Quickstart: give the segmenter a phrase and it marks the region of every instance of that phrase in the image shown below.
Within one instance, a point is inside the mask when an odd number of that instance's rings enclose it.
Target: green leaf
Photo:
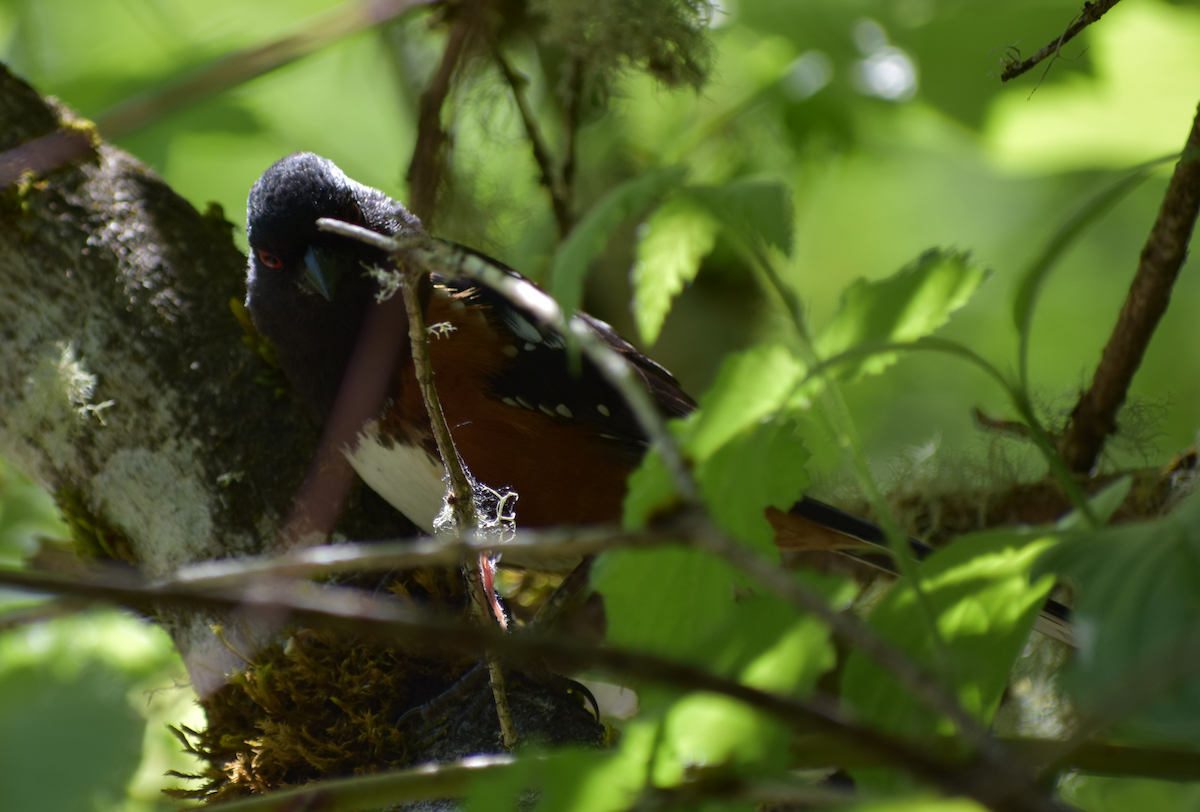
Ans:
[[[603,250],[610,235],[622,222],[636,215],[682,182],[687,170],[679,166],[653,170],[624,182],[611,190],[600,199],[571,231],[557,249],[552,263],[550,275],[550,291],[566,314],[578,309],[582,300],[583,283],[592,262]]]
[[[774,182],[739,180],[720,187],[702,186],[688,188],[685,193],[706,208],[739,238],[751,245],[762,243],[774,246],[787,255],[792,252],[794,216],[790,189],[785,184]]]
[[[714,629],[723,625],[734,604],[734,584],[741,576],[731,566],[708,554],[682,547],[663,547],[647,550],[629,550],[608,552],[598,557],[593,567],[590,583],[604,595],[608,639],[612,644],[679,658],[694,653],[701,641],[707,639]]]
[[[687,422],[684,437],[687,452],[695,461],[702,462],[728,441],[781,407],[804,372],[804,366],[789,350],[779,345],[760,345],[743,353],[731,356],[724,361],[713,384],[700,400],[700,408]]]
[[[964,709],[986,724],[997,708],[1012,667],[1055,580],[1045,576],[1030,584],[1029,574],[1038,555],[1055,541],[1051,536],[1002,529],[969,535],[934,553],[917,570],[949,656],[947,675]],[[917,736],[951,732],[948,721],[940,720],[919,703],[873,660],[856,651],[850,653],[842,682],[843,696],[865,718],[888,732]],[[926,633],[912,585],[900,581],[872,613],[869,625],[917,661],[938,672],[933,639]]]
[[[532,785],[536,764],[531,760],[523,760],[519,759],[505,770],[484,776],[475,776],[470,782],[465,801],[466,812],[504,812],[516,808],[518,797]]]
[[[700,408],[685,420],[672,423],[684,454],[693,464],[697,481],[712,515],[726,531],[770,555],[778,555],[771,542],[771,529],[762,512],[770,505],[785,510],[799,497],[808,480],[803,467],[809,457],[795,433],[795,422],[789,417],[769,418],[779,411],[805,368],[787,349],[776,345],[763,345],[726,360],[710,390],[701,399]],[[625,524],[630,527],[641,527],[655,511],[668,509],[677,496],[670,477],[657,453],[651,452],[630,478],[625,503]]]
[[[1053,572],[1071,580],[1079,591],[1073,619],[1079,631],[1080,652],[1066,672],[1063,682],[1083,711],[1104,710],[1116,695],[1142,709],[1120,727],[1125,736],[1200,745],[1200,679],[1196,679],[1195,653],[1189,658],[1181,646],[1200,626],[1200,495],[1194,494],[1170,515],[1154,521],[1071,534],[1039,561],[1037,572]]]
[[[1088,503],[1096,520],[1102,524],[1108,522],[1122,506],[1133,485],[1133,477],[1129,475],[1120,477],[1089,498]],[[1073,510],[1058,520],[1056,527],[1059,531],[1086,527],[1084,514],[1078,510]]]
[[[722,627],[717,627],[697,648],[692,657],[711,670],[757,688],[786,695],[810,695],[818,679],[836,664],[836,653],[826,625],[772,596],[751,595],[735,604]],[[782,772],[787,766],[790,731],[776,720],[727,697],[698,692],[675,702],[665,716],[661,745],[656,758],[655,782],[661,786],[673,786],[684,780],[688,769],[697,765],[737,766],[741,772],[765,773]],[[849,579],[806,573],[800,577],[837,605],[846,605],[857,589]]]
[[[619,744],[615,751],[569,750],[555,754],[543,762],[539,771],[542,779],[540,803],[534,809],[558,812],[613,812],[629,809],[645,786],[648,767],[654,748],[658,724],[652,721],[636,720],[623,729]]]
[[[1020,361],[1023,380],[1034,311],[1039,293],[1050,272],[1061,257],[1089,225],[1099,219],[1146,178],[1159,160],[1133,172],[1096,196],[1064,223],[1041,253],[1021,275],[1013,305],[1013,320],[1020,337]]]
[[[648,345],[656,341],[673,299],[695,278],[702,260],[713,248],[718,227],[712,216],[686,196],[678,195],[657,209],[640,228],[635,264],[631,274],[634,291],[633,310],[640,335]]]
[[[695,467],[695,475],[706,504],[717,524],[728,533],[773,558],[778,558],[778,551],[773,544],[774,532],[764,513],[768,505],[785,511],[798,500],[809,481],[805,466],[810,456],[797,433],[796,421],[788,417],[778,417],[758,423],[722,446],[707,459]]]
[[[964,305],[987,277],[986,271],[970,262],[968,253],[932,249],[892,276],[873,283],[859,278],[843,294],[841,305],[815,344],[819,358],[831,358],[859,345],[914,341],[933,332],[947,321],[952,313]],[[853,381],[867,374],[876,374],[896,361],[896,352],[883,352],[848,362],[835,373],[844,380]]]

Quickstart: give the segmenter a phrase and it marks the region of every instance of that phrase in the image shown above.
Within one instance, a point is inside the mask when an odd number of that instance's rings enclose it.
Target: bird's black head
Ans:
[[[384,260],[382,252],[356,241],[318,230],[317,218],[334,218],[359,225],[386,236],[421,231],[419,220],[382,192],[351,180],[333,162],[311,153],[294,153],[275,162],[252,187],[248,201],[247,235],[250,247],[246,305],[259,331],[275,345],[285,374],[319,417],[327,416],[377,283],[367,275],[367,268]]]

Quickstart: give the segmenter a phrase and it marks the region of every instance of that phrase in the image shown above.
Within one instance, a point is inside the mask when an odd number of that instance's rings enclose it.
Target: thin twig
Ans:
[[[231,586],[265,578],[312,578],[342,573],[421,569],[453,566],[485,552],[497,552],[494,539],[470,537],[347,543],[301,549],[279,556],[265,556],[209,561],[186,566],[177,572],[175,581],[210,587]],[[534,530],[521,528],[499,548],[504,560],[520,565],[524,562],[548,559],[570,562],[611,549],[642,548],[679,542],[688,532],[687,522],[676,520],[639,531],[626,531],[616,526],[565,527]]]
[[[1062,46],[1074,38],[1085,28],[1098,20],[1109,10],[1117,4],[1120,0],[1095,0],[1095,2],[1085,2],[1082,13],[1060,36],[1048,44],[1031,57],[1016,64],[1009,64],[1000,75],[1000,81],[1006,82],[1023,74],[1051,55],[1057,55]]]
[[[566,86],[567,97],[566,102],[566,113],[564,123],[564,153],[562,173],[562,182],[568,206],[573,198],[573,192],[577,163],[577,155],[576,144],[581,113],[584,82],[584,72],[582,59],[573,56],[568,63],[569,76]]]
[[[438,450],[447,471],[450,483],[451,512],[454,518],[454,531],[458,536],[471,535],[482,528],[473,490],[473,482],[456,448],[436,389],[434,372],[428,346],[429,337],[422,310],[418,288],[421,279],[427,277],[420,268],[401,267],[398,271],[401,276],[400,290],[405,304],[415,374]],[[486,553],[480,553],[474,560],[464,564],[465,576],[470,588],[472,613],[481,624],[488,625],[498,622],[505,627],[503,614],[493,613],[493,598],[488,593],[482,575],[484,569],[493,566]],[[484,653],[505,749],[512,749],[517,742],[515,727],[507,699],[502,666],[490,649]]]
[[[283,551],[324,542],[332,531],[349,495],[355,476],[344,451],[346,447],[354,447],[364,424],[378,416],[386,398],[386,391],[403,344],[403,302],[397,299],[372,304],[358,338],[313,460],[280,531],[276,549]]]
[[[268,793],[221,804],[222,812],[280,812],[286,810],[335,809],[345,812],[390,808],[401,801],[408,802],[464,797],[473,781],[510,772],[516,759],[508,754],[472,756],[456,762],[426,764],[406,769],[375,774],[330,779],[297,788]],[[524,755],[521,762],[544,760],[542,756]]]
[[[428,336],[418,292],[419,279],[424,275],[420,269],[401,268],[401,289],[408,321],[410,343],[415,375],[427,413],[437,448],[448,473],[455,524],[459,534],[468,534],[479,527],[480,521],[473,494],[472,481],[456,448],[442,408],[435,384],[433,368],[428,349]]]
[[[523,88],[527,81],[510,66],[497,46],[493,50],[493,58],[500,72],[510,87],[524,125],[532,149],[533,155],[541,173],[541,183],[549,192],[560,235],[565,236],[570,230],[572,222],[565,186],[555,169],[553,159],[542,135],[537,121],[523,92]]]
[[[471,15],[459,15],[452,25],[441,60],[428,88],[420,95],[419,104],[417,137],[406,178],[409,186],[409,207],[429,230],[432,226],[444,172],[445,147],[448,136],[441,123],[441,110],[449,93],[453,77],[473,32]]]
[[[95,154],[97,147],[92,134],[84,130],[59,129],[45,135],[12,148],[0,154],[0,189],[4,189],[25,175],[43,177],[51,171],[69,162]]]
[[[1087,472],[1093,468],[1108,436],[1115,428],[1116,416],[1156,328],[1169,303],[1171,290],[1184,261],[1200,207],[1200,111],[1198,107],[1181,159],[1176,165],[1156,221],[1141,253],[1137,270],[1113,331],[1105,347],[1091,384],[1072,412],[1070,426],[1060,445],[1065,462],[1075,472]]]
[[[97,127],[105,139],[116,139],[146,126],[168,114],[300,59],[354,33],[391,20],[418,6],[433,4],[434,0],[352,0],[306,19],[290,32],[278,38],[225,55],[180,78],[125,100],[103,112],[96,119]]]

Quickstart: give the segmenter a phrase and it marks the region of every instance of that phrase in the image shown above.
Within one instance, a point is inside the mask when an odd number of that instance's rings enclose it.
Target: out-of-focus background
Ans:
[[[1070,215],[1136,165],[1180,150],[1200,98],[1200,3],[1126,0],[1062,50],[1059,60],[1005,86],[997,78],[1005,59],[1027,57],[1058,35],[1081,9],[1079,0],[743,0],[721,4],[710,17],[716,67],[702,90],[668,90],[633,73],[613,86],[608,111],[589,120],[579,133],[579,212],[619,181],[652,167],[684,163],[697,183],[755,176],[787,183],[795,196],[795,251],[786,268],[815,325],[822,324],[851,280],[887,276],[932,246],[969,248],[995,275],[945,330],[1006,370],[1015,362],[1016,334],[1010,317],[1014,281]],[[198,208],[219,202],[242,244],[246,192],[264,168],[287,152],[310,149],[333,159],[351,176],[404,200],[406,169],[415,143],[417,99],[437,64],[443,35],[420,10],[346,37],[309,55],[117,136],[113,142],[145,161]],[[6,810],[147,809],[156,806],[164,769],[189,769],[163,723],[198,725],[179,668],[161,632],[109,612],[0,632],[0,797]],[[358,5],[312,0],[3,0],[0,4],[0,58],[42,92],[103,123],[116,104],[203,71],[214,59],[288,35],[328,30]],[[510,94],[499,78],[481,66],[455,89],[451,192],[434,232],[479,247],[537,279],[544,278],[558,235]],[[1035,318],[1030,379],[1050,424],[1060,421],[1089,377],[1117,313],[1165,187],[1170,162],[1088,229],[1051,277]],[[974,425],[972,407],[1004,417],[1004,395],[974,370],[942,356],[913,356],[845,391],[870,455],[886,480],[920,464],[953,476],[991,455],[997,441]],[[780,308],[735,250],[720,241],[648,350],[696,394],[703,392],[724,354],[785,327]],[[1157,464],[1192,443],[1200,417],[1200,349],[1194,312],[1200,305],[1194,260],[1182,273],[1169,311],[1148,351],[1107,467]],[[46,498],[9,468],[0,473],[0,557],[18,561],[36,535],[64,535]],[[634,339],[627,289],[638,225],[631,221],[613,237],[588,286],[587,307]],[[553,102],[535,50],[518,38],[504,45],[514,67],[529,77],[528,95],[536,111]],[[830,487],[840,479],[838,450],[813,438],[814,474]],[[1127,808],[1091,778],[1079,783],[1075,800],[1090,809]],[[1182,802],[1184,789],[1127,780],[1121,785]]]

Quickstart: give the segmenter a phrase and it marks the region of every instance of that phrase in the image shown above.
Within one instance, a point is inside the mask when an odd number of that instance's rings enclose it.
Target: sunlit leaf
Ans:
[[[804,371],[803,364],[783,346],[766,344],[726,359],[713,384],[700,400],[700,411],[687,424],[685,439],[688,453],[694,460],[703,461],[713,454],[719,447],[780,407]]]
[[[631,808],[637,796],[645,787],[648,767],[653,751],[658,725],[654,721],[636,720],[624,729],[615,752],[571,751],[556,754],[546,761],[541,769],[541,799],[535,809],[550,812],[615,812]]]
[[[1112,517],[1123,505],[1133,485],[1133,476],[1126,475],[1119,478],[1088,499],[1094,517],[1101,523],[1107,523]],[[1080,510],[1073,510],[1056,522],[1056,530],[1067,530],[1085,526],[1085,516]]]
[[[874,282],[859,279],[845,291],[839,308],[815,344],[820,358],[831,358],[859,345],[914,341],[931,333],[945,323],[953,312],[963,306],[987,277],[986,271],[971,262],[967,253],[934,249],[925,253],[916,261],[890,277]],[[877,373],[896,361],[896,352],[886,352],[847,362],[837,372],[838,376],[851,381],[867,374]]]
[[[1170,515],[1153,521],[1072,534],[1040,560],[1037,572],[1054,572],[1076,583],[1079,597],[1073,614],[1080,638],[1080,651],[1067,672],[1064,683],[1083,710],[1103,710],[1114,694],[1126,701],[1138,700],[1131,708],[1141,711],[1122,726],[1124,734],[1200,745],[1200,682],[1195,651],[1190,656],[1179,648],[1200,626],[1200,496],[1194,494]]]
[[[506,812],[516,807],[519,796],[533,784],[535,769],[534,761],[519,759],[505,770],[472,778],[465,801],[465,812]]]
[[[1117,776],[1079,775],[1061,785],[1063,800],[1073,807],[1090,812],[1126,812],[1130,810],[1188,810],[1200,808],[1200,784]]]
[[[739,767],[744,772],[769,773],[782,771],[787,765],[789,729],[779,721],[727,696],[707,693],[696,693],[683,698],[673,706],[664,723],[663,741],[656,760],[654,778],[658,785],[671,786],[682,782],[688,770],[706,766]]]
[[[579,309],[582,299],[583,283],[592,262],[603,250],[610,235],[624,221],[638,214],[682,182],[687,170],[681,166],[648,171],[613,188],[598,201],[571,231],[555,253],[550,274],[550,291],[566,313]]]
[[[703,497],[717,523],[727,532],[772,557],[779,555],[773,543],[774,532],[764,513],[768,505],[785,511],[798,500],[809,480],[805,467],[810,455],[803,445],[793,419],[779,417],[756,425],[724,445],[696,467],[695,472]]]
[[[675,197],[656,210],[640,227],[635,264],[631,275],[634,291],[633,310],[641,337],[649,345],[656,341],[672,301],[696,276],[702,259],[712,250],[718,227],[712,216],[684,195]]]
[[[788,416],[769,417],[778,412],[804,368],[785,347],[765,345],[727,359],[711,389],[701,398],[700,409],[685,420],[673,424],[684,455],[693,463],[695,476],[712,515],[726,531],[770,556],[779,555],[771,542],[773,532],[763,514],[768,506],[786,509],[797,500],[808,481],[804,466],[809,456],[796,434],[794,421]],[[625,523],[632,527],[641,526],[652,513],[670,508],[676,496],[674,486],[659,456],[652,451],[630,478],[625,504]]]
[[[691,656],[712,671],[758,688],[787,695],[808,695],[820,677],[836,664],[836,655],[827,626],[772,596],[749,596],[735,604],[722,626],[714,627]],[[728,697],[699,693],[678,700],[665,716],[661,745],[656,758],[655,782],[669,787],[683,780],[688,766],[735,766],[743,772],[768,773],[781,771],[787,767],[789,730],[779,722]],[[851,599],[856,587],[847,579],[807,573],[801,576],[809,586],[828,596],[833,605],[843,606]]]
[[[945,647],[946,660],[937,657],[933,639],[926,632],[912,586],[901,581],[872,612],[869,625],[916,660],[935,672],[943,669],[964,709],[986,724],[996,710],[1012,667],[1055,580],[1044,576],[1031,583],[1029,575],[1038,556],[1055,541],[1052,536],[999,529],[965,536],[935,553],[920,565],[918,572]],[[947,722],[941,722],[916,700],[873,660],[854,650],[848,659],[842,683],[844,698],[875,725],[890,732],[911,735],[928,735],[951,732]]]
[[[792,251],[794,215],[790,189],[782,183],[759,181],[739,180],[720,187],[706,186],[690,187],[685,193],[704,206],[739,237],[754,246],[760,242],[776,247],[787,255]]]

